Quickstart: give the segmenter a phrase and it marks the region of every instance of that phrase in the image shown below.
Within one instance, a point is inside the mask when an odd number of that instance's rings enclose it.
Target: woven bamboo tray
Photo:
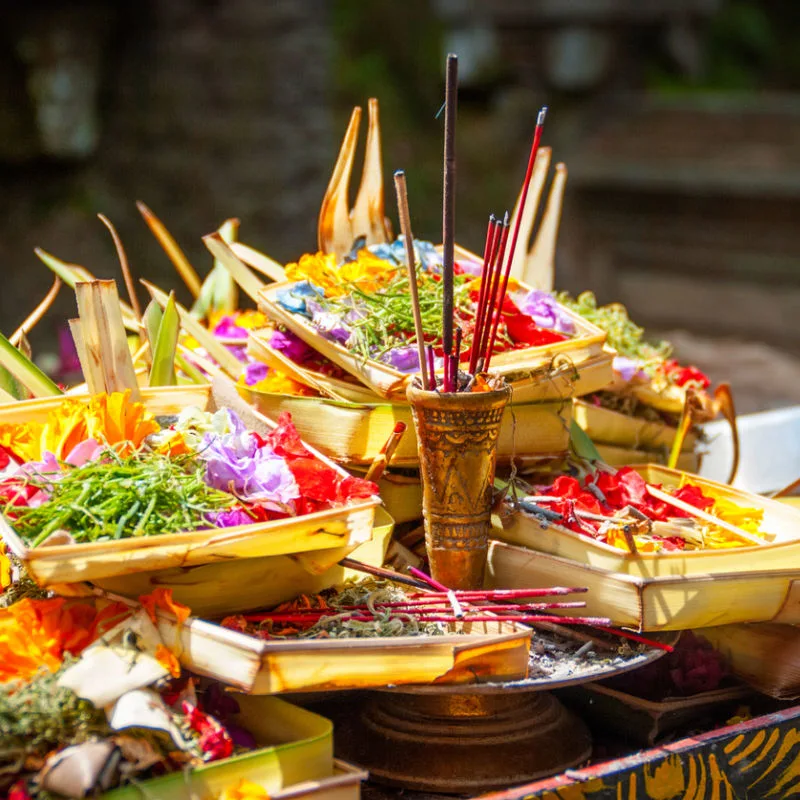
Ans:
[[[600,353],[589,358],[576,367],[570,358],[561,358],[534,371],[521,369],[518,374],[510,367],[505,377],[512,387],[512,404],[553,401],[561,401],[598,391],[613,381],[613,352],[605,347]],[[385,402],[384,398],[361,383],[355,383],[331,377],[298,365],[270,346],[269,341],[272,332],[269,328],[249,332],[247,348],[248,354],[271,367],[287,374],[295,380],[333,399],[368,404]],[[393,402],[406,403],[405,397],[392,397]]]
[[[392,459],[392,465],[399,467],[415,467],[419,464],[416,434],[409,405],[383,402],[368,405],[305,397],[264,393],[239,385],[240,394],[264,415],[275,418],[282,412],[289,411],[300,436],[333,460],[350,465],[368,464],[373,461],[399,421],[405,422],[407,429]],[[569,431],[572,409],[571,403],[553,402],[515,404],[505,410],[497,447],[498,463],[508,462],[513,456],[523,462],[526,458],[555,458],[565,455],[569,447]]]
[[[272,798],[294,798],[312,791],[311,782],[317,783],[313,796],[319,800],[340,799],[340,794],[327,795],[324,788],[339,789],[343,781],[336,780],[333,756],[333,724],[325,718],[277,698],[236,695],[241,711],[234,720],[251,732],[261,748],[244,754],[202,766],[185,773],[179,772],[117,789],[101,795],[104,800],[139,800],[151,797],[161,800],[215,800],[223,790],[244,779],[263,786]]]
[[[41,586],[94,580],[136,573],[213,563],[224,560],[295,554],[344,547],[354,547],[371,539],[376,506],[381,502],[377,497],[348,506],[288,519],[235,527],[81,544],[28,547],[4,517],[0,516],[0,535],[10,551],[22,562],[29,575]],[[204,409],[210,400],[211,388],[191,386],[142,391],[142,401],[156,414],[176,414],[185,406],[195,404]],[[0,424],[45,418],[50,409],[58,407],[63,398],[58,397],[28,401],[0,407]],[[348,475],[341,467],[309,447],[316,456],[343,476]],[[71,398],[89,402],[88,394]],[[263,418],[261,423],[269,427],[275,424]],[[204,395],[204,402],[195,402]]]
[[[495,528],[494,535],[506,542],[563,558],[601,570],[643,578],[690,576],[713,576],[719,574],[738,573],[742,574],[800,569],[800,509],[693,475],[692,482],[742,506],[763,509],[762,529],[775,535],[774,541],[765,545],[717,550],[702,550],[631,554],[554,524],[545,529],[531,516],[521,512],[513,515],[501,531]],[[677,486],[684,472],[650,464],[636,468],[649,483]]]
[[[378,567],[382,566],[394,528],[394,519],[380,506],[376,511],[372,539],[356,548],[348,547],[313,551],[300,554],[280,555],[221,562],[191,567],[181,567],[151,572],[143,572],[94,581],[103,590],[132,599],[151,592],[157,588],[171,588],[174,600],[191,608],[194,615],[203,618],[213,618],[275,605],[292,599],[299,594],[313,594],[342,583],[350,578],[363,576],[339,565],[340,560],[348,556],[361,562]]]
[[[260,291],[259,308],[274,322],[285,326],[312,347],[346,371],[360,379],[362,383],[382,397],[392,400],[405,401],[407,386],[413,376],[371,359],[366,360],[342,346],[321,336],[303,316],[286,311],[277,301],[277,293],[291,285],[290,283],[268,285]],[[513,381],[520,381],[525,374],[533,374],[536,379],[529,382],[530,390],[536,394],[544,376],[548,370],[557,366],[556,358],[570,359],[571,369],[579,369],[587,360],[604,356],[605,333],[576,314],[562,307],[563,312],[573,320],[577,334],[573,339],[544,346],[524,349],[495,355],[492,360],[492,373],[511,376]],[[603,379],[602,386],[611,381],[610,371]],[[519,392],[516,399],[526,399]]]
[[[493,588],[525,588],[558,585],[587,587],[585,614],[609,617],[614,625],[647,631],[682,630],[750,622],[773,621],[792,624],[800,623],[800,567],[762,570],[752,563],[750,570],[709,574],[665,574],[655,577],[642,577],[602,569],[589,564],[495,541],[490,544],[486,583]]]
[[[437,636],[409,636],[374,639],[279,640],[265,641],[193,617],[180,627],[172,620],[160,616],[159,631],[165,643],[175,652],[181,652],[180,663],[192,672],[218,679],[250,694],[266,694],[356,689],[419,683],[468,683],[520,679],[527,676],[531,632],[529,628],[502,623],[469,623],[464,626],[468,633]]]

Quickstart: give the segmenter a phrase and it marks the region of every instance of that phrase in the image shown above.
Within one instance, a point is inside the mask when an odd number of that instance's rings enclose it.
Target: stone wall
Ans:
[[[211,261],[199,238],[230,216],[240,217],[242,238],[278,258],[287,259],[315,244],[315,218],[331,167],[335,140],[330,109],[332,45],[326,0],[154,0],[118,4],[116,18],[108,24],[99,77],[99,140],[93,155],[73,162],[36,155],[33,105],[20,52],[20,43],[30,40],[30,17],[39,13],[49,26],[47,43],[61,41],[69,24],[59,14],[66,7],[89,6],[89,14],[104,14],[109,4],[73,3],[35,3],[6,30],[5,57],[16,78],[4,81],[6,97],[15,97],[20,114],[0,116],[0,126],[13,130],[21,144],[15,163],[8,158],[0,166],[0,270],[0,318],[8,334],[49,288],[50,275],[31,252],[38,245],[68,260],[84,265],[100,276],[118,276],[112,243],[95,215],[102,211],[118,226],[136,273],[178,287],[176,276],[136,211],[135,200],[143,200],[160,216],[203,275]],[[63,291],[53,318],[76,312],[72,293]],[[33,343],[53,337],[45,321]]]

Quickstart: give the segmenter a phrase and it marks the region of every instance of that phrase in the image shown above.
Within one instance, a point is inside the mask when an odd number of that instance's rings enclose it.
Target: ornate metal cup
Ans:
[[[510,388],[487,392],[441,394],[412,386],[407,391],[417,433],[423,493],[423,512],[426,536],[426,546],[433,578],[452,589],[481,588],[486,562],[496,461],[496,448],[503,412],[511,396]]]

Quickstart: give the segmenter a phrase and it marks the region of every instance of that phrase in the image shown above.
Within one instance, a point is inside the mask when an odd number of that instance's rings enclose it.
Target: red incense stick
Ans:
[[[457,597],[466,601],[474,599],[513,599],[529,597],[537,597],[561,595],[576,593],[584,593],[589,590],[585,587],[550,587],[546,588],[480,590],[453,590]],[[445,593],[439,592],[411,592],[408,597],[415,598],[428,598],[440,596]]]
[[[492,282],[487,296],[485,316],[479,346],[479,354],[478,369],[482,371],[485,367],[485,349],[489,341],[493,314],[496,303],[509,232],[508,212],[505,213],[499,240],[499,246],[492,265]]]
[[[525,614],[502,616],[469,616],[459,617],[454,615],[438,614],[415,615],[415,619],[420,622],[475,623],[487,623],[510,622],[522,623],[551,622],[555,619],[552,615]],[[560,616],[555,618],[559,624],[565,624],[584,625],[598,627],[607,625],[611,621],[607,618],[597,617],[565,617]],[[288,613],[284,615],[272,617],[271,621],[297,625],[301,625],[315,622],[314,617]],[[372,615],[354,614],[343,615],[328,612],[327,616],[337,617],[343,620],[352,621],[374,622],[376,618]]]
[[[481,277],[479,296],[476,308],[476,313],[472,339],[469,367],[470,374],[475,374],[479,352],[478,341],[482,328],[482,320],[485,314],[485,309],[489,272],[493,255],[495,243],[498,239],[499,225],[494,215],[490,215],[487,231]]]
[[[538,116],[522,191],[514,232],[504,271],[503,285],[500,294],[500,301],[485,356],[484,369],[488,369],[495,344],[500,318],[500,312],[507,288],[511,268],[516,250],[520,228],[528,192],[542,133],[543,125],[546,117],[547,107],[543,107],[539,112]]]
[[[428,345],[427,350],[428,373],[430,380],[430,390],[432,391],[437,388],[437,379],[435,373],[435,368],[433,347]]]
[[[484,605],[471,607],[464,609],[464,613],[469,615],[507,611],[525,611],[529,612],[542,611],[554,608],[565,609],[585,608],[586,602],[568,602],[564,603],[512,604]],[[254,622],[278,619],[287,614],[299,614],[305,616],[329,616],[352,611],[354,612],[372,610],[369,605],[363,604],[342,606],[337,609],[295,609],[284,612],[265,612],[243,615],[246,620]],[[405,603],[401,602],[377,603],[373,606],[375,611],[389,610],[400,613],[421,614],[439,613],[444,609],[450,608],[447,601],[443,600],[438,602],[428,603]]]

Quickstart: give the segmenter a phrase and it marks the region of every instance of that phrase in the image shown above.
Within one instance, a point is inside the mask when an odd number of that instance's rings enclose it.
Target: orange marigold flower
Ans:
[[[145,609],[153,622],[155,623],[157,619],[156,614],[157,610],[167,611],[175,616],[178,623],[181,624],[186,621],[192,612],[188,607],[173,600],[172,593],[172,589],[163,588],[159,588],[148,594],[140,596],[139,601]]]

